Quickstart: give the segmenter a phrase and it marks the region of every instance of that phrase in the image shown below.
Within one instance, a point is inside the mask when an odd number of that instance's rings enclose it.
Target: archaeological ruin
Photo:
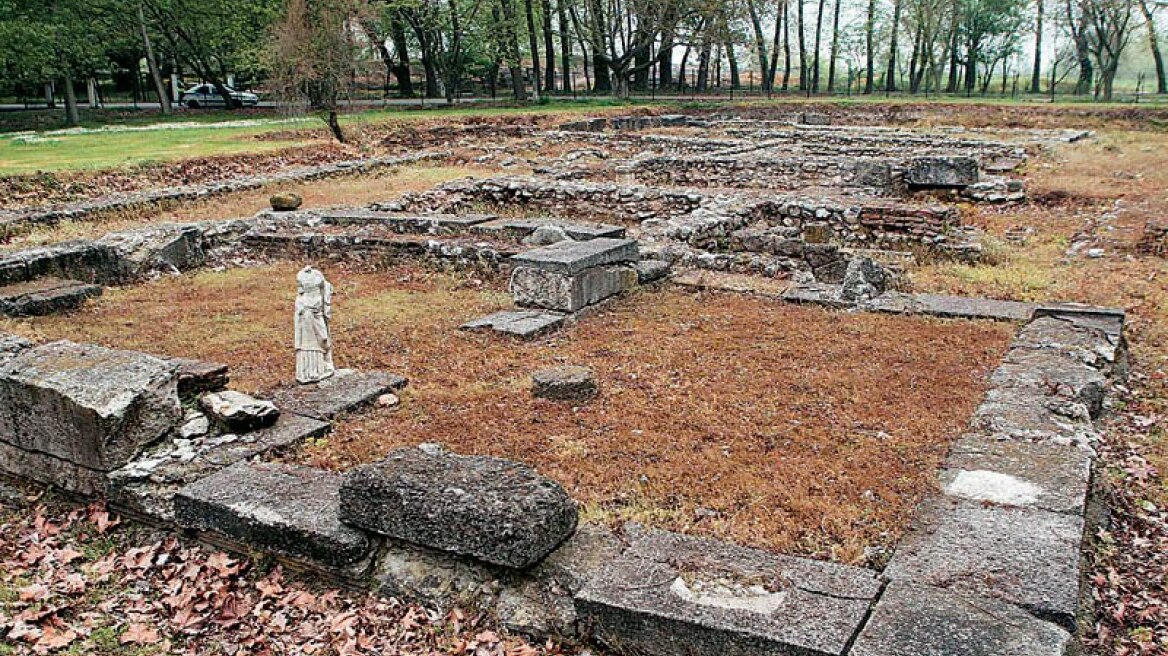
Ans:
[[[454,126],[433,133],[412,153],[217,185],[111,196],[99,201],[6,213],[0,220],[7,231],[145,206],[187,201],[271,183],[449,158],[473,136],[481,161],[516,161],[506,175],[459,179],[364,206],[275,209],[231,220],[154,225],[0,254],[0,312],[18,329],[0,339],[0,467],[8,477],[45,484],[82,497],[103,496],[117,512],[236,551],[266,554],[310,576],[443,607],[470,606],[490,612],[509,631],[602,645],[616,653],[863,656],[974,654],[1054,656],[1072,653],[1084,607],[1082,548],[1099,519],[1093,484],[1099,421],[1126,372],[1123,310],[916,293],[904,286],[904,271],[918,261],[979,262],[988,251],[979,230],[963,222],[962,206],[1022,202],[1030,155],[1051,143],[1083,139],[1085,131],[897,128],[857,110],[843,116],[796,113],[763,119],[714,113],[594,118],[556,125]],[[849,321],[857,316],[919,321],[929,330],[952,330],[943,346],[977,395],[921,476],[928,494],[904,497],[904,528],[851,551],[804,540],[793,554],[747,542],[734,522],[767,521],[767,489],[737,509],[658,505],[619,490],[620,511],[574,498],[588,477],[548,474],[537,454],[560,449],[587,460],[589,447],[550,432],[531,448],[470,452],[425,429],[475,403],[501,410],[482,431],[532,433],[540,424],[508,425],[508,412],[579,414],[639,388],[679,423],[702,425],[667,390],[686,384],[672,364],[629,372],[600,345],[568,354],[575,335],[626,307],[633,317],[676,293],[751,297],[764,319],[808,309],[843,340],[866,338]],[[250,349],[238,346],[240,362],[63,339],[52,317],[68,314],[73,335],[86,335],[87,307],[170,277],[262,267],[274,262],[327,272],[329,322],[304,339],[304,384],[294,382],[293,306],[286,305],[284,382],[245,394],[230,385]],[[353,364],[362,289],[347,278],[350,270],[381,272],[404,262],[501,282],[486,302],[432,331],[507,370],[513,385],[474,402],[452,397],[414,417],[409,406],[441,392],[425,376],[474,369],[460,357],[401,372]],[[672,434],[643,460],[690,451],[694,480],[703,480],[702,460],[779,458],[799,448],[783,431],[805,430],[797,417],[782,425],[755,425],[736,442],[712,430],[692,443]],[[315,466],[299,452],[378,413],[411,419],[392,447],[333,468]],[[706,327],[691,316],[674,332],[636,335],[632,318],[605,333],[611,341],[656,340],[697,353],[751,338],[728,309],[725,333],[698,345]],[[813,412],[820,390],[773,387],[758,396],[803,398],[793,412]],[[961,351],[960,329],[1003,337],[978,353]],[[257,296],[295,291],[296,279],[281,276],[246,289]],[[857,424],[855,440],[885,441],[887,426]],[[735,397],[712,370],[698,394]],[[629,490],[657,483],[628,459]],[[515,354],[540,343],[552,353],[537,366]],[[632,432],[614,438],[617,463],[634,451]],[[791,340],[791,352],[834,349],[828,342]],[[858,352],[851,361],[821,368],[882,362],[878,354]],[[407,336],[381,335],[377,349],[400,349]],[[225,323],[222,332],[256,330],[248,339],[268,339],[259,327]],[[877,491],[860,489],[861,503],[892,505]],[[399,299],[394,308],[420,324],[422,311]],[[850,459],[854,446],[834,444],[825,458]],[[767,450],[739,455],[743,444],[767,442]],[[323,313],[316,296],[297,307]],[[927,339],[912,344],[932,358]],[[371,293],[361,304],[390,303]],[[813,366],[791,358],[789,369]]]

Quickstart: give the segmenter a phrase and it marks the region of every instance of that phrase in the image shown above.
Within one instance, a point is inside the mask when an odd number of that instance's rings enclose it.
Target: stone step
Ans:
[[[364,533],[341,523],[338,517],[339,490],[344,475],[307,467],[283,464],[241,462],[181,489],[174,498],[175,522],[184,528],[214,532],[251,547],[259,547],[294,557],[310,559],[332,567],[343,567],[361,560],[370,550],[370,540]]]
[[[567,319],[568,315],[558,312],[538,310],[518,310],[516,311],[502,311],[463,324],[460,329],[470,331],[484,331],[488,330],[522,339],[532,339],[554,331],[563,326]]]
[[[66,312],[77,309],[89,298],[100,296],[103,290],[101,286],[83,282],[52,277],[46,277],[0,287],[0,314],[11,317],[40,316]]]
[[[733,654],[737,656],[768,656],[775,654],[838,656],[845,653],[882,588],[875,571],[818,561],[789,557],[721,542],[644,529],[629,531],[632,545],[623,555],[602,566],[574,600],[581,625],[591,627],[597,640],[622,652],[659,656],[682,654]]]
[[[519,239],[529,236],[541,227],[551,226],[560,227],[572,239],[578,241],[586,241],[601,238],[617,239],[625,237],[626,229],[622,226],[608,224],[576,221],[547,217],[540,218],[512,219],[499,219],[475,225],[471,232],[489,235],[496,235]]]
[[[606,265],[628,263],[637,261],[639,257],[637,242],[630,239],[597,238],[589,241],[566,241],[535,249],[513,256],[510,261],[517,267],[521,266],[559,274],[574,275],[587,269]]]
[[[319,213],[324,223],[332,225],[378,225],[387,227],[395,232],[419,234],[452,234],[465,233],[473,226],[494,220],[498,216],[486,214],[413,214],[372,210],[364,208],[325,209]]]
[[[281,411],[322,420],[330,420],[372,404],[382,395],[405,388],[408,381],[400,376],[382,371],[361,372],[349,369],[340,369],[331,377],[317,383],[289,387],[275,391],[271,399]]]

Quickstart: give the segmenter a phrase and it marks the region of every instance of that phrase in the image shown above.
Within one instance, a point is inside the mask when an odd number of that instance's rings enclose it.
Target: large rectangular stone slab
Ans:
[[[462,330],[474,331],[491,330],[495,332],[523,339],[532,339],[557,330],[563,326],[567,319],[567,315],[557,312],[538,310],[520,310],[516,311],[501,311],[466,323],[461,326]]]
[[[1023,391],[1033,396],[1043,398],[1044,404],[1059,403],[1077,403],[1083,406],[1092,418],[1097,417],[1102,412],[1104,396],[1108,381],[1103,372],[1071,355],[1048,349],[1013,348],[1009,351],[1001,364],[990,377],[990,384],[999,390]]]
[[[1024,608],[1036,617],[1059,624],[1068,631],[1074,631],[1079,604],[1080,560],[1085,523],[1083,517],[1034,509],[999,506],[939,497],[928,502],[921,508],[913,528],[902,540],[884,573],[888,579],[950,589],[957,593],[998,599]]]
[[[501,459],[481,456],[461,456],[434,449],[397,449],[383,461],[349,470],[341,490],[341,518],[345,522],[373,532],[434,549],[466,555],[491,564],[518,569],[533,566],[572,534],[577,522],[577,507],[560,485],[525,466]]]
[[[381,395],[404,388],[408,381],[400,376],[381,371],[361,372],[350,370],[338,370],[333,376],[318,383],[283,388],[274,392],[271,399],[282,412],[288,412],[323,420],[328,420],[372,404]]]
[[[92,469],[43,453],[25,450],[0,441],[0,470],[16,477],[53,485],[69,493],[91,496],[98,496],[104,494],[106,489],[104,472]]]
[[[1092,472],[1093,455],[1086,447],[1047,440],[1012,439],[982,434],[969,434],[961,438],[954,446],[941,473],[942,489],[947,496],[981,502],[1032,508],[1079,515],[1084,513]]]
[[[381,225],[397,232],[427,234],[445,234],[465,232],[474,226],[496,219],[495,215],[481,214],[412,214],[378,211],[361,208],[323,210],[320,215],[325,224],[340,225]]]
[[[599,223],[574,221],[549,217],[541,218],[513,219],[500,219],[475,225],[472,231],[489,235],[501,235],[514,238],[528,237],[540,227],[549,226],[561,227],[572,240],[583,241],[601,238],[621,239],[625,237],[626,230],[623,226]]]
[[[182,416],[177,389],[177,367],[172,363],[141,353],[59,341],[26,349],[0,367],[0,404],[6,411],[0,414],[0,440],[21,448],[42,453],[95,470],[110,471],[128,463],[139,450],[165,435]]]
[[[977,160],[971,157],[957,156],[930,156],[913,158],[909,163],[905,176],[906,182],[912,186],[930,188],[957,188],[969,186],[977,183],[979,179],[979,168]]]
[[[564,274],[525,266],[514,268],[510,280],[510,289],[517,305],[566,312],[575,312],[633,288],[637,285],[638,277],[636,270],[628,266],[598,266],[573,274]]]
[[[103,290],[99,285],[50,277],[0,287],[0,314],[11,317],[40,316],[67,312],[78,308],[87,300],[101,295]]]
[[[283,464],[241,462],[185,487],[174,497],[175,519],[184,528],[215,532],[247,545],[320,562],[332,567],[342,567],[360,560],[370,551],[371,543],[365,534],[341,523],[338,516],[339,496],[342,475],[308,467]]]
[[[600,266],[633,262],[640,258],[636,240],[599,238],[586,241],[563,241],[516,255],[511,258],[512,263],[519,266],[568,275],[574,275],[587,269]]]
[[[709,540],[653,531],[635,539],[631,548],[619,558],[600,569],[575,599],[581,624],[592,627],[598,640],[622,652],[659,656],[682,654],[713,654],[733,656],[792,655],[844,655],[881,589],[875,572],[836,564],[788,557]]]
[[[894,581],[885,590],[850,652],[850,656],[1065,656],[1071,644],[1071,635],[1059,627],[1031,616],[1014,606],[992,599],[976,597],[932,587]]]

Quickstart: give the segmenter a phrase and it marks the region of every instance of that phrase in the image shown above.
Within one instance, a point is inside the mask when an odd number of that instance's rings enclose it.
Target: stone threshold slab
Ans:
[[[315,383],[290,387],[277,390],[272,393],[271,399],[281,411],[326,421],[371,405],[382,395],[403,389],[409,382],[404,377],[382,371],[361,372],[348,369],[341,369],[328,379]]]

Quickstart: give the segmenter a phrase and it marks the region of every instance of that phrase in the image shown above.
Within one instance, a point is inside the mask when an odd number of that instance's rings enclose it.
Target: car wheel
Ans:
[[[231,102],[230,108],[233,109],[240,109],[243,107],[243,103],[239,100],[233,99]]]
[[[200,105],[197,100],[192,99],[187,101],[186,106],[191,109],[198,109]]]

